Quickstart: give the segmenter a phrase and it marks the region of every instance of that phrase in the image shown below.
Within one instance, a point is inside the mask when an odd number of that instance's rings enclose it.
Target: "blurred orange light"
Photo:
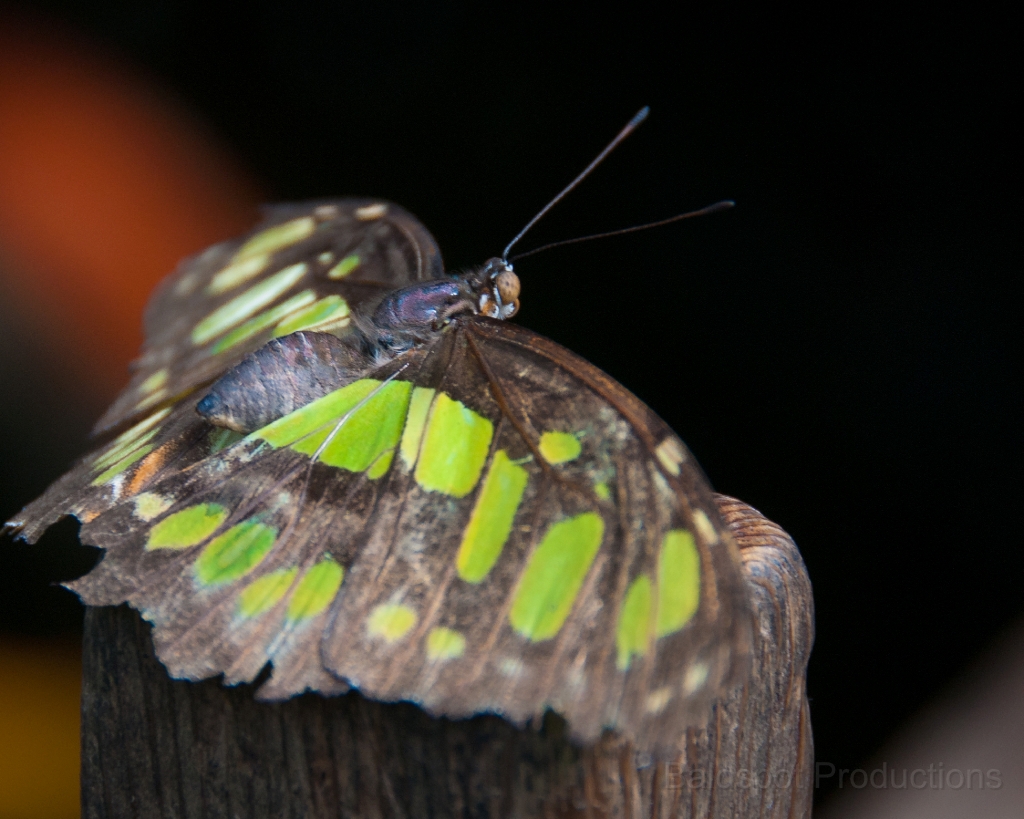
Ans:
[[[21,275],[11,288],[53,344],[66,355],[78,358],[103,391],[111,394],[126,382],[126,364],[139,350],[143,307],[154,285],[184,257],[247,229],[256,219],[257,188],[191,119],[127,68],[64,34],[22,22],[0,21],[0,248]]]

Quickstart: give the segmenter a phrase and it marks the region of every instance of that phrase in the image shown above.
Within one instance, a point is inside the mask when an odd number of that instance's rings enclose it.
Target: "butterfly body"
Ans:
[[[519,307],[519,279],[500,258],[468,274],[446,276],[430,234],[410,216],[387,202],[339,200],[279,208],[251,236],[202,254],[161,287],[147,316],[149,340],[132,383],[100,423],[110,438],[9,525],[31,540],[64,513],[82,519],[82,538],[107,550],[99,566],[72,586],[91,606],[128,602],[153,623],[157,654],[174,676],[196,679],[222,674],[228,683],[254,680],[268,663],[274,668],[258,695],[277,700],[310,690],[332,695],[353,686],[378,699],[416,701],[435,714],[457,717],[493,711],[521,723],[554,708],[584,742],[613,728],[653,753],[673,750],[688,725],[706,722],[709,705],[744,671],[750,640],[750,617],[737,549],[717,514],[708,483],[678,437],[649,409],[607,375],[553,342],[506,321]]]

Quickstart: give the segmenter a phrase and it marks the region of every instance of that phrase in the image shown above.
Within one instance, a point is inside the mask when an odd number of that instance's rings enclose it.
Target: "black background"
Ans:
[[[24,4],[97,39],[194,110],[278,200],[361,194],[391,198],[419,216],[436,237],[452,270],[490,257],[644,105],[653,108],[648,122],[524,241],[520,247],[653,220],[728,197],[739,203],[732,212],[653,231],[550,251],[516,265],[524,287],[520,321],[597,363],[641,397],[682,434],[718,490],[741,497],[787,528],[803,550],[816,593],[818,635],[809,680],[817,757],[844,768],[862,763],[896,727],[959,673],[1022,611],[1020,371],[1012,346],[1020,331],[1017,287],[1020,203],[1019,144],[1011,151],[1011,117],[1020,100],[1008,20],[938,18],[936,10],[844,18],[770,12],[661,13],[632,3],[609,13],[595,7],[449,4],[260,3],[239,14],[210,3],[92,0],[87,11],[70,2]],[[89,561],[84,552],[55,562],[51,554],[3,544],[3,629],[35,635],[74,628],[77,615],[69,594],[45,589],[45,582]],[[72,441],[3,498],[5,514],[56,475],[73,453]],[[50,423],[61,409],[41,406],[37,424]]]

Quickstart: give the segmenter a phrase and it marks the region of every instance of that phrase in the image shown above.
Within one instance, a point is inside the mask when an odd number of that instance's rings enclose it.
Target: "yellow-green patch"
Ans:
[[[599,499],[606,501],[610,499],[611,495],[610,489],[607,483],[602,481],[594,485],[595,493]]]
[[[320,300],[308,307],[282,320],[274,329],[274,336],[278,337],[302,330],[318,330],[337,327],[344,323],[348,323],[349,309],[348,303],[339,295],[330,295]]]
[[[325,557],[304,574],[289,602],[286,617],[293,622],[309,619],[319,614],[327,608],[338,592],[344,577],[344,568],[330,557]]]
[[[382,454],[398,445],[412,389],[408,381],[392,381],[385,384],[376,379],[362,379],[329,394],[253,433],[250,437],[263,439],[275,447],[290,446],[293,450],[312,456],[331,435],[318,460],[322,463],[355,472],[363,471],[375,463]],[[336,424],[348,414],[341,426]]]
[[[209,295],[218,295],[236,287],[258,275],[266,266],[269,259],[269,254],[258,254],[231,263],[214,275],[206,290]]]
[[[219,353],[245,341],[263,332],[291,314],[313,303],[316,297],[314,291],[306,289],[285,301],[258,314],[222,337],[213,345],[212,352]]]
[[[152,528],[147,539],[146,550],[167,548],[172,549],[182,549],[196,545],[207,539],[228,518],[228,510],[219,504],[213,503],[203,503],[188,507],[166,517]]]
[[[394,449],[384,451],[368,469],[366,473],[367,477],[371,480],[375,480],[386,474],[391,465],[394,455]]]
[[[144,397],[135,405],[135,410],[138,411],[154,406],[165,400],[169,395],[168,389],[160,387]]]
[[[134,499],[135,515],[142,520],[147,522],[152,521],[173,505],[174,499],[170,497],[150,492],[138,494]]]
[[[277,530],[254,519],[249,519],[234,526],[212,540],[201,553],[195,564],[195,574],[198,581],[207,586],[220,585],[234,581],[243,576],[257,566],[273,546],[277,536]]]
[[[370,636],[383,638],[386,642],[394,642],[404,637],[415,624],[417,619],[416,613],[411,607],[400,604],[384,604],[376,607],[371,613],[367,621],[367,631]]]
[[[428,633],[426,650],[427,658],[432,661],[452,659],[460,657],[464,654],[466,641],[464,636],[460,632],[444,627],[435,627]]]
[[[682,528],[668,531],[663,540],[658,563],[658,600],[656,622],[656,636],[661,637],[679,630],[691,619],[697,610],[700,596],[700,558],[692,533]]]
[[[162,368],[149,375],[139,386],[139,392],[147,394],[159,390],[165,386],[169,377],[169,372],[167,368]]]
[[[568,616],[581,586],[593,562],[603,537],[604,523],[599,514],[587,512],[552,524],[532,555],[516,590],[509,616],[512,627],[519,633],[533,641],[545,640],[555,636]]]
[[[303,216],[267,229],[249,239],[239,250],[233,258],[233,263],[255,256],[274,253],[281,249],[304,239],[311,235],[315,229],[316,223],[312,216]]]
[[[352,254],[343,258],[332,268],[327,272],[327,277],[334,280],[345,278],[354,270],[358,267],[361,262],[360,257],[356,254]]]
[[[252,618],[264,613],[274,607],[284,596],[292,584],[298,572],[296,567],[288,569],[282,569],[271,572],[256,579],[241,592],[238,599],[238,615],[247,618]]]
[[[415,387],[413,391],[400,445],[400,451],[401,459],[407,470],[411,470],[416,461],[430,408],[436,392],[433,388]]]
[[[581,446],[578,438],[569,433],[554,431],[546,431],[541,436],[538,447],[545,460],[554,465],[574,460],[581,454]]]
[[[651,579],[645,574],[641,574],[631,583],[620,611],[616,634],[617,666],[621,671],[629,668],[633,656],[643,656],[646,652],[650,636],[650,623],[652,603],[652,588]]]
[[[171,412],[171,408],[167,407],[155,412],[150,415],[117,437],[112,443],[115,446],[122,446],[141,437],[145,433],[165,418]]]
[[[434,401],[424,435],[424,440],[414,476],[423,489],[441,492],[460,499],[468,494],[476,484],[487,458],[494,427],[491,421],[443,393],[439,393]]]
[[[462,579],[472,583],[477,583],[484,579],[497,560],[510,534],[514,517],[527,485],[528,473],[524,468],[512,462],[504,450],[497,450],[478,496],[457,555],[457,572]]]
[[[153,429],[136,438],[128,440],[111,448],[94,460],[93,465],[94,470],[102,470],[120,461],[148,442],[158,433],[159,429]]]
[[[306,273],[306,263],[300,263],[287,267],[238,295],[209,314],[193,328],[191,336],[193,343],[197,345],[204,344],[226,331],[245,321],[266,307],[297,283]]]
[[[150,453],[155,448],[153,444],[146,444],[146,445],[132,451],[96,477],[91,483],[92,486],[99,486],[109,481],[124,471]]]

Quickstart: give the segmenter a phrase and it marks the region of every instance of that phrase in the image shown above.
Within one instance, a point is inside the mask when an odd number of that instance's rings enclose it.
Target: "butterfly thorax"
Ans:
[[[432,342],[456,317],[478,315],[499,319],[511,318],[519,309],[520,283],[510,264],[494,257],[478,269],[407,286],[387,294],[369,315],[355,316],[354,329],[341,339],[328,333],[298,332],[273,340],[244,359],[213,384],[207,395],[197,403],[197,412],[210,423],[244,433],[252,432],[303,406],[363,377],[366,373],[415,348]]]

